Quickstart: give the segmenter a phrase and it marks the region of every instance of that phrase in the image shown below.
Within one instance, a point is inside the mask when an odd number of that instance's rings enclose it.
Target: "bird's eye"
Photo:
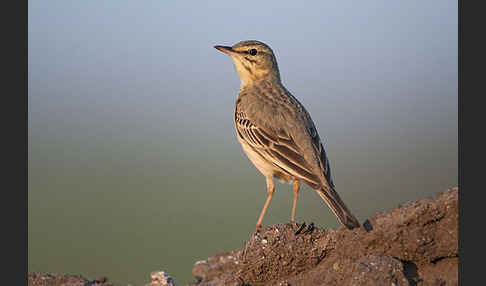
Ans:
[[[249,49],[249,54],[253,56],[257,54],[257,50],[255,49],[251,49],[250,51]]]

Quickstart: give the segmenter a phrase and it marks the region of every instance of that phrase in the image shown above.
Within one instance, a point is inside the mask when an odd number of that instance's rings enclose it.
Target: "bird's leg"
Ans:
[[[293,185],[294,198],[292,206],[291,218],[291,222],[294,222],[295,215],[296,203],[300,187],[300,185],[299,180],[294,180]]]
[[[261,228],[261,223],[265,214],[267,208],[273,196],[274,192],[274,185],[273,180],[270,176],[270,178],[266,178],[267,190],[268,193],[266,201],[262,210],[256,226],[255,232],[259,231]]]

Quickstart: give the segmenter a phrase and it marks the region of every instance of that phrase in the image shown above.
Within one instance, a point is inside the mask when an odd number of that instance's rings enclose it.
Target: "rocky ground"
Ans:
[[[398,285],[458,285],[458,189],[454,188],[440,193],[434,198],[429,198],[397,207],[390,211],[373,215],[358,229],[348,230],[343,227],[336,230],[319,229],[311,224],[279,224],[267,227],[248,239],[245,247],[226,253],[216,255],[205,260],[196,262],[193,269],[195,280],[190,286],[247,285]],[[113,286],[104,276],[91,281],[80,276],[31,273],[28,277],[28,285],[86,285]],[[153,272],[151,276],[152,281],[145,286],[176,285],[174,279],[163,272]]]
[[[106,277],[100,277],[93,280],[89,280],[79,275],[60,274],[54,273],[28,273],[28,285],[31,286],[66,286],[114,286]]]

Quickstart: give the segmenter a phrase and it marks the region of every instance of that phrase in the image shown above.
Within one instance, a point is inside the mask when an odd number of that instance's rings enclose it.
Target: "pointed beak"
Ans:
[[[221,46],[217,45],[213,47],[216,48],[216,49],[229,55],[231,55],[235,53],[235,51],[233,51],[232,47],[228,46]]]

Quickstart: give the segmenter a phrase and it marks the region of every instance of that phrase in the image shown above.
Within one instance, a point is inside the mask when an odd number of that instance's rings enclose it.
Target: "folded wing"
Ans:
[[[244,141],[257,153],[284,173],[289,174],[304,181],[313,188],[317,188],[322,185],[319,176],[315,175],[312,167],[305,159],[302,151],[298,146],[290,134],[281,128],[275,128],[258,126],[242,113],[235,113],[235,123],[237,134]],[[321,168],[324,172],[326,177],[330,178],[329,165],[324,150],[317,133],[315,130],[309,130],[314,150],[320,162]]]

